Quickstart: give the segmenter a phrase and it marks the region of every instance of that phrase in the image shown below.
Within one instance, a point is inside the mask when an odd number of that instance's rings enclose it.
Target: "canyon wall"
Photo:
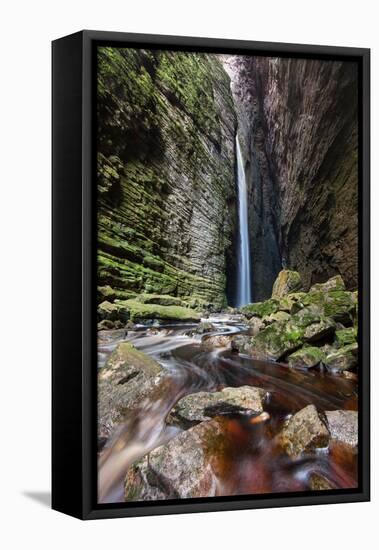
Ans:
[[[233,96],[237,106],[239,132],[244,136],[246,165],[250,183],[250,210],[253,282],[254,299],[268,298],[270,287],[280,266],[298,270],[306,287],[340,273],[351,290],[357,288],[358,280],[358,117],[357,113],[358,79],[356,64],[316,60],[237,56],[224,58],[224,64],[232,79]]]
[[[226,305],[227,277],[231,285],[235,272],[236,198],[234,168],[234,142],[236,119],[230,88],[230,82],[218,57],[204,54],[108,48],[100,48],[98,56],[98,180],[98,280],[100,301],[110,295],[125,299],[136,293],[167,294],[180,297],[190,305],[212,304],[216,309]]]
[[[268,298],[278,272],[284,267],[299,271],[306,287],[340,273],[349,289],[357,289],[358,225],[358,162],[357,69],[356,64],[315,60],[219,55],[110,48],[99,48],[98,61],[98,275],[99,299],[134,297],[135,293],[168,294],[178,297],[189,306],[212,306],[216,309],[235,304],[238,238],[236,199],[235,133],[238,129],[248,187],[250,244],[253,302]]]
[[[274,168],[280,194],[281,247],[286,265],[299,271],[306,285],[325,280],[336,274],[340,274],[349,288],[357,288],[358,226],[358,116],[357,112],[358,86],[357,63],[294,59],[268,60],[256,59],[262,76],[260,89],[267,128],[266,147]]]

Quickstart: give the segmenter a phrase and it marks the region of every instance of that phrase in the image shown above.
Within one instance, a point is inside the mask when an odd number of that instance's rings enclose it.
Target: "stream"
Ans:
[[[326,449],[320,449],[295,460],[291,459],[278,448],[275,438],[288,417],[311,403],[320,411],[342,409],[357,410],[357,386],[354,380],[319,370],[294,370],[277,363],[254,360],[225,348],[213,348],[202,343],[202,339],[215,335],[245,332],[246,328],[236,316],[219,315],[205,320],[215,325],[216,331],[204,335],[188,334],[196,325],[183,325],[141,326],[125,335],[123,330],[104,331],[99,333],[98,350],[98,367],[102,369],[107,358],[120,342],[127,341],[160,363],[166,372],[164,391],[159,391],[159,398],[152,395],[134,415],[115,431],[111,440],[99,454],[99,473],[98,490],[100,503],[123,501],[123,480],[129,466],[158,446],[167,442],[180,432],[179,428],[166,424],[165,419],[175,404],[182,396],[200,391],[216,391],[228,386],[236,387],[247,385],[263,388],[267,392],[264,404],[265,415],[260,422],[252,421],[251,417],[241,414],[230,414],[220,418],[229,444],[217,459],[218,495],[257,494],[309,490],[309,475],[320,474],[332,488],[351,488],[357,486],[357,455],[335,442]]]

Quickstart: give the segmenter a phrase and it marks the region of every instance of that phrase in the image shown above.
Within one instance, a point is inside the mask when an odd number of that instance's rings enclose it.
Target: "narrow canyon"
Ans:
[[[237,303],[238,198],[236,137],[238,133],[246,177],[248,197],[248,224],[251,258],[251,290],[255,301],[269,298],[275,278],[282,268],[297,270],[307,287],[340,273],[349,289],[357,288],[358,167],[357,152],[357,75],[354,63],[295,59],[194,54],[113,49],[100,51],[98,88],[99,268],[100,302],[104,297],[100,289],[110,286],[120,299],[140,292],[175,295],[189,304],[207,305],[215,310]]]
[[[359,382],[358,317],[358,75],[355,63],[326,60],[107,47],[99,47],[97,69],[97,158],[98,500],[107,503],[356,488],[358,481],[358,386]]]

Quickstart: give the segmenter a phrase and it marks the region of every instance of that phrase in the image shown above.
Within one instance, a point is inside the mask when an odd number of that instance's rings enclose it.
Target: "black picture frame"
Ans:
[[[89,519],[258,508],[368,501],[370,497],[370,188],[370,49],[169,36],[120,33],[85,30],[52,42],[52,129],[53,231],[52,357],[52,508],[81,519]],[[359,333],[360,372],[359,391],[359,489],[228,497],[160,502],[142,502],[119,504],[96,504],[96,367],[96,309],[95,290],[96,244],[94,175],[95,169],[94,86],[96,45],[104,43],[144,48],[148,47],[262,55],[357,61],[359,66]]]

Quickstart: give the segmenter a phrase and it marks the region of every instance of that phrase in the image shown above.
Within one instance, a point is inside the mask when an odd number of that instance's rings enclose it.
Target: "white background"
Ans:
[[[322,548],[357,549],[367,542],[369,548],[375,547],[378,537],[378,519],[377,480],[378,454],[375,450],[378,406],[376,375],[377,288],[378,260],[373,249],[373,437],[373,502],[369,503],[283,509],[82,522],[50,510],[41,500],[46,502],[50,481],[50,59],[50,41],[83,28],[92,29],[200,36],[367,47],[372,47],[373,118],[372,141],[373,248],[378,240],[378,189],[376,184],[378,141],[378,124],[375,97],[378,93],[378,19],[374,0],[337,1],[271,0],[188,1],[148,0],[129,2],[125,0],[13,1],[2,3],[0,60],[1,214],[0,322],[2,339],[0,372],[1,440],[0,469],[0,543],[5,548],[104,548],[204,549],[285,548],[310,550]]]

